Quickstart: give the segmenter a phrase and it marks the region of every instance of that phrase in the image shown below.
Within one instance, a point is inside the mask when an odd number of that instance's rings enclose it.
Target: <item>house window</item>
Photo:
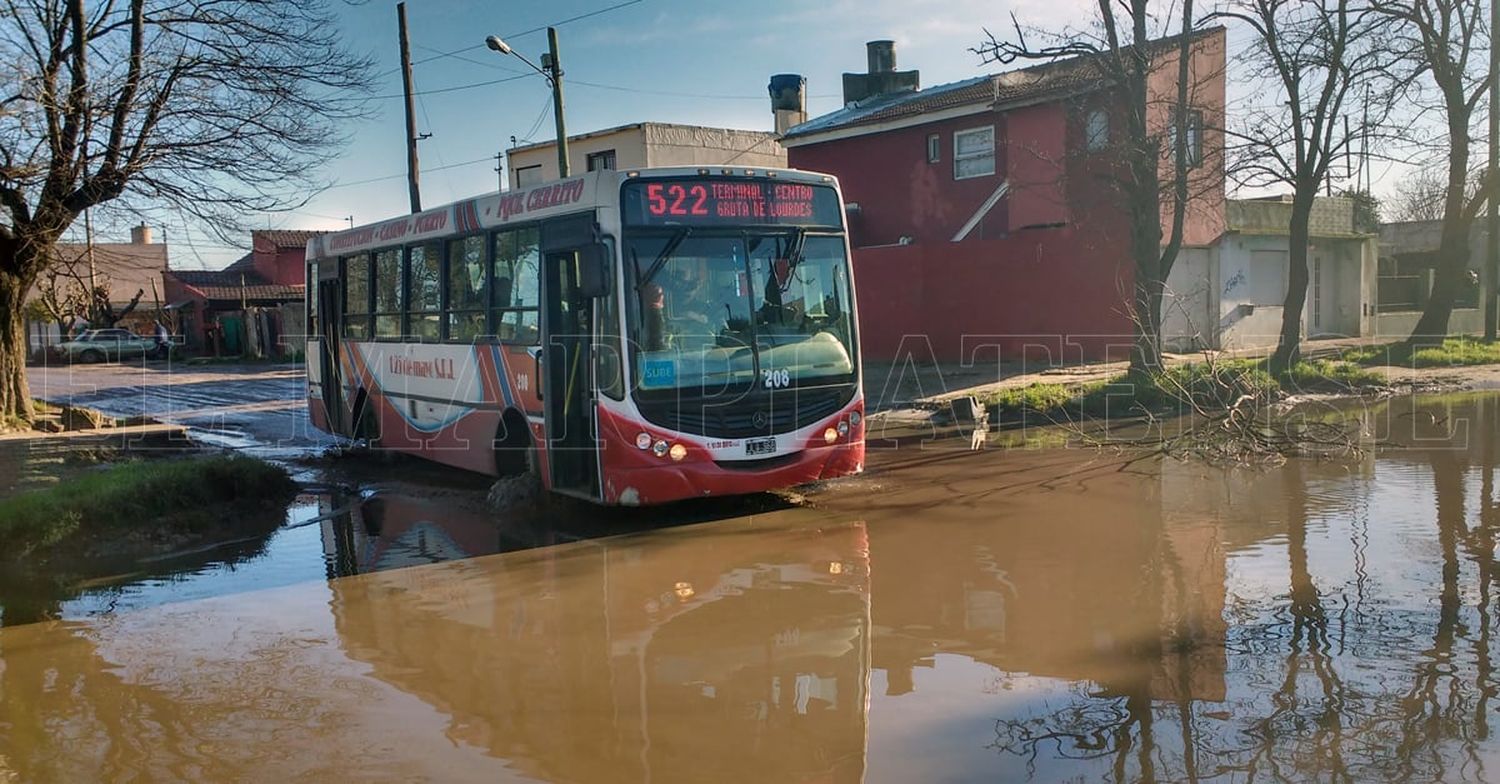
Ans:
[[[1100,107],[1095,107],[1087,110],[1084,119],[1085,149],[1090,152],[1097,152],[1105,149],[1109,145],[1110,129],[1109,115],[1107,109]]]
[[[1189,110],[1186,119],[1186,146],[1187,168],[1191,169],[1202,165],[1202,139],[1203,117],[1201,110]],[[1176,135],[1177,125],[1175,120],[1168,129],[1168,146],[1166,152],[1170,160],[1175,161],[1176,149]]]
[[[407,330],[412,340],[427,341],[437,341],[439,337],[441,302],[440,268],[441,264],[441,245],[434,242],[410,247],[407,252],[408,316]]]
[[[494,329],[502,342],[532,345],[539,343],[539,271],[540,265],[539,228],[529,227],[494,234],[493,281],[491,292]]]
[[[995,169],[994,126],[956,132],[954,136],[954,179],[962,179],[994,175]]]
[[[366,341],[370,336],[370,294],[369,279],[370,269],[368,255],[342,258],[345,302],[343,331],[346,338]]]
[[[927,162],[931,164],[940,162],[940,134],[929,134],[926,139],[927,151]]]
[[[586,160],[586,171],[595,171],[607,169],[612,170],[616,169],[616,160],[615,151],[612,149],[588,154]]]
[[[447,273],[446,337],[449,342],[470,343],[486,333],[486,315],[488,291],[486,268],[485,239],[482,235],[449,241]]]
[[[539,164],[515,169],[515,184],[517,188],[522,188],[537,184],[542,182],[542,168]]]
[[[376,252],[373,281],[375,305],[375,338],[398,339],[402,336],[402,325],[404,294],[401,264],[401,251],[397,249],[389,249]]]

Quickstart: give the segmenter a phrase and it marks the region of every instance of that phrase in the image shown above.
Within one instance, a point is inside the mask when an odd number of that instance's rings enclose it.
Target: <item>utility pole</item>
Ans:
[[[1491,186],[1490,196],[1487,200],[1487,219],[1488,283],[1485,310],[1485,339],[1495,340],[1497,332],[1497,316],[1500,312],[1500,302],[1497,298],[1497,288],[1500,284],[1500,205],[1495,190],[1496,184],[1500,179],[1500,82],[1496,82],[1500,74],[1500,51],[1496,34],[1500,32],[1500,2],[1492,0],[1490,4],[1491,20],[1490,30],[1489,95],[1489,150],[1487,178]]]
[[[497,173],[498,189],[503,191],[505,187],[504,162],[504,154],[502,150],[494,156],[496,163],[494,170]]]
[[[416,213],[421,211],[416,122],[413,101],[413,80],[405,5],[405,2],[397,2],[397,9],[403,82],[407,143],[407,158],[409,189],[411,212]]]
[[[86,250],[89,269],[89,301],[93,302],[97,288],[96,268],[92,227],[90,211],[86,209],[85,214]]]
[[[568,157],[567,133],[565,127],[563,89],[562,83],[563,73],[560,63],[559,49],[557,32],[554,27],[548,27],[549,54],[543,59],[543,67],[550,72],[550,80],[552,88],[557,138],[557,147],[559,163],[559,178],[565,178],[570,175]]]

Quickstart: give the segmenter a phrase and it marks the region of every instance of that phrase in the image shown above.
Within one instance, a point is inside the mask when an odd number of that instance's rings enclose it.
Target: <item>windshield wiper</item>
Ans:
[[[638,291],[653,280],[656,275],[681,244],[692,232],[691,227],[684,226],[678,229],[671,237],[652,263],[644,275],[639,276],[636,287]]]
[[[795,228],[793,232],[793,238],[787,254],[787,273],[785,283],[780,285],[780,289],[784,292],[790,289],[793,274],[803,259],[803,254],[807,232],[806,228]]]

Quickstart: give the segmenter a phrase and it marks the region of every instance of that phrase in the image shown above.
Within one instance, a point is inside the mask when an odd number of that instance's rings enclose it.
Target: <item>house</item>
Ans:
[[[132,228],[130,242],[59,243],[54,246],[54,260],[25,297],[28,304],[39,300],[51,289],[64,299],[82,297],[91,286],[107,290],[110,309],[117,313],[129,310],[118,326],[143,334],[149,334],[165,298],[163,276],[169,265],[167,244],[153,242],[151,227],[142,224]],[[35,351],[60,340],[56,321],[50,318],[29,319],[27,329],[31,348]],[[74,320],[77,327],[89,326],[79,314]]]
[[[784,167],[788,160],[774,133],[650,122],[641,122],[568,137],[569,168],[575,173],[600,169],[631,169],[651,167],[691,165],[733,165],[748,167]],[[511,147],[507,152],[510,171],[509,187],[518,188],[558,178],[556,145],[553,141]]]
[[[1259,199],[1233,199],[1226,202],[1226,232],[1209,251],[1180,257],[1170,275],[1163,307],[1163,343],[1168,350],[1187,351],[1208,348],[1250,348],[1274,346],[1279,340],[1288,282],[1291,209],[1290,195]],[[1353,201],[1339,197],[1321,197],[1315,200],[1310,221],[1307,299],[1302,316],[1302,334],[1313,339],[1378,334],[1374,309],[1367,304],[1375,301],[1375,264],[1378,246],[1376,233],[1357,224]]]
[[[1442,220],[1384,223],[1380,228],[1380,253],[1377,271],[1377,296],[1372,302],[1374,314],[1373,336],[1404,338],[1412,332],[1430,296],[1434,281],[1437,252],[1441,242]],[[1486,228],[1482,219],[1471,226],[1469,241],[1470,256],[1468,262],[1470,284],[1461,289],[1450,318],[1449,331],[1454,334],[1478,334],[1484,331],[1482,295],[1490,284],[1485,269],[1488,257]]]
[[[1059,361],[1111,354],[1129,344],[1132,326],[1127,304],[1134,281],[1127,215],[1117,191],[1100,183],[1119,172],[1111,149],[1123,108],[1117,91],[1100,77],[1097,60],[1083,56],[922,89],[918,71],[896,71],[894,43],[878,40],[867,45],[868,73],[844,75],[845,108],[792,127],[781,138],[790,166],[838,176],[847,205],[864,352],[871,360],[909,357],[969,363],[1028,354]],[[1220,28],[1193,34],[1189,107],[1193,188],[1185,221],[1184,255],[1206,255],[1223,230],[1223,165],[1221,128],[1224,109],[1225,32]],[[1165,134],[1175,114],[1178,40],[1150,42],[1149,126]]]
[[[170,269],[165,272],[167,297],[178,316],[178,329],[189,349],[238,355],[244,351],[268,353],[286,350],[279,338],[303,334],[302,319],[305,297],[305,252],[308,239],[327,232],[295,230],[253,230],[250,252],[224,269],[215,271]],[[260,313],[267,310],[276,312],[269,320]],[[246,337],[255,338],[256,345],[244,345]]]

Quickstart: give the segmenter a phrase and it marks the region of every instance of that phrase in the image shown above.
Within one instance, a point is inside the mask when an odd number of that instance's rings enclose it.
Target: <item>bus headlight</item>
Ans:
[[[840,436],[847,435],[850,429],[849,421],[841,420],[837,424],[837,429]]]
[[[849,421],[852,426],[858,426],[862,419],[860,412],[855,411],[850,413],[849,417]]]
[[[635,443],[638,448],[645,451],[651,447],[652,441],[650,434],[641,431],[636,438]]]
[[[828,427],[824,433],[824,439],[827,444],[833,444],[839,439],[839,433],[834,427]]]
[[[669,454],[673,461],[681,461],[687,456],[687,448],[682,444],[678,443],[679,444],[674,444],[670,447]]]
[[[664,457],[667,455],[669,448],[668,443],[664,440],[657,440],[652,447],[652,452],[658,457]]]

